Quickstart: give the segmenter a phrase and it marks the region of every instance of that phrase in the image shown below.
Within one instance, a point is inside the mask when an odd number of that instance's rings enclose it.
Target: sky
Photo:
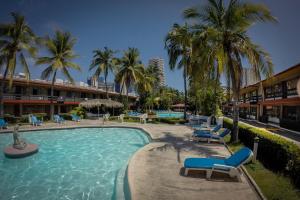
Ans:
[[[82,70],[81,72],[72,71],[71,73],[76,81],[84,81],[93,73],[88,71],[93,55],[92,51],[96,49],[100,49],[106,46],[119,52],[116,56],[121,56],[122,52],[129,47],[135,47],[139,49],[142,62],[147,66],[149,58],[158,57],[164,58],[165,64],[165,73],[167,85],[182,90],[184,85],[181,70],[169,71],[167,51],[164,48],[164,39],[167,33],[170,29],[173,23],[183,23],[182,12],[186,8],[199,5],[205,3],[205,0],[75,0],[0,0],[0,23],[6,23],[12,20],[9,12],[18,12],[24,15],[28,23],[36,34],[40,36],[53,35],[55,30],[69,31],[77,40],[74,50],[80,56],[74,61],[81,66]],[[276,1],[272,0],[253,0],[250,2],[263,3],[271,9],[273,15],[278,19],[279,23],[260,24],[256,24],[249,30],[249,34],[254,42],[261,45],[264,49],[270,53],[274,64],[274,69],[275,73],[282,71],[300,62],[300,28],[299,24],[300,16],[300,0],[294,0]],[[34,66],[33,60],[29,59],[31,75],[32,79],[39,78],[42,70],[46,67],[40,66]],[[39,56],[45,56],[45,52],[41,51]],[[113,76],[110,75],[109,80],[113,81]]]

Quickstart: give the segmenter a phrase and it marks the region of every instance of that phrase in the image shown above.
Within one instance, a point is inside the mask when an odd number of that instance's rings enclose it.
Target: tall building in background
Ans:
[[[256,77],[255,72],[252,68],[243,68],[242,75],[242,87],[246,87],[246,86],[254,84],[258,82],[260,80]]]
[[[149,67],[150,65],[157,66],[158,68],[160,73],[159,80],[159,86],[165,86],[165,81],[164,66],[164,60],[161,58],[153,58],[149,60]]]

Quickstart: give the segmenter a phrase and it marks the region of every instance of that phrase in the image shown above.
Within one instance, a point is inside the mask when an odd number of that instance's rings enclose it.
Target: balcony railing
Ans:
[[[47,101],[51,101],[51,96],[39,95],[26,95],[8,94],[3,94],[4,100],[34,100]],[[65,102],[80,102],[87,99],[89,98],[68,97],[65,97],[61,99]],[[53,96],[53,101],[57,101],[58,100],[58,96]]]

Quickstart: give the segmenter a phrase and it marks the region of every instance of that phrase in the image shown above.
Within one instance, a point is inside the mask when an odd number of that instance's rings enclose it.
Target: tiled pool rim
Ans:
[[[143,128],[141,127],[124,126],[110,125],[106,126],[96,125],[81,125],[77,127],[70,126],[72,127],[55,127],[51,128],[47,127],[48,128],[28,129],[20,129],[19,132],[30,134],[30,132],[36,131],[57,130],[67,130],[85,128],[102,128],[107,129],[111,128],[130,129],[135,129],[140,131],[143,132],[150,142],[133,153],[127,162],[127,164],[122,168],[120,170],[115,180],[116,184],[113,192],[116,200],[131,200],[131,187],[128,178],[128,167],[132,157],[133,159],[134,155],[151,143],[153,140],[151,134]],[[5,130],[0,132],[0,134],[9,134],[13,132],[14,131],[10,130],[5,131]],[[121,179],[123,176],[123,180]],[[119,182],[122,181],[121,183]]]

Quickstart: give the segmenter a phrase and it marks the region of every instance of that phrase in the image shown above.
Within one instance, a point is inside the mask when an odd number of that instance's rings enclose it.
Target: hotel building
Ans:
[[[45,113],[49,115],[50,111],[51,93],[51,82],[43,80],[31,80],[27,81],[24,77],[15,77],[13,83],[12,89],[6,88],[4,91],[3,100],[4,98],[4,113],[17,117],[28,114],[37,113]],[[101,99],[106,98],[105,88],[92,87],[82,81],[74,85],[64,81],[58,79],[54,86],[54,95],[55,113],[67,113],[73,108],[79,105],[79,103],[85,100],[92,99]],[[109,97],[113,100],[118,100],[120,94],[113,91],[109,91]],[[130,94],[129,99],[131,102],[135,102],[137,97]]]
[[[300,131],[300,64],[296,64],[298,65],[293,66],[288,69],[276,74],[271,77],[251,85],[247,85],[240,90],[240,99],[239,103],[240,117],[242,118],[256,120],[266,123],[271,123],[288,129]],[[223,105],[223,112],[228,115],[232,114],[232,105],[230,102]]]
[[[164,60],[161,58],[153,58],[149,60],[149,66],[157,66],[159,71],[160,76],[159,77],[159,86],[163,87],[164,85],[165,87],[165,81],[164,66]]]

